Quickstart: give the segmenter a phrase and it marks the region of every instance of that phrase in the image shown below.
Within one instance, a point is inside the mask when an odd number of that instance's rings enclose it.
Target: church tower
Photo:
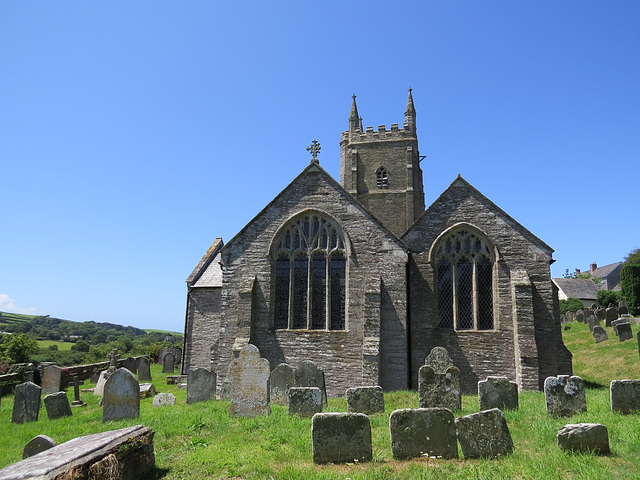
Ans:
[[[349,119],[349,130],[342,133],[341,142],[341,185],[391,231],[399,237],[404,234],[425,209],[422,173],[416,133],[416,113],[410,88],[405,113],[405,121],[402,129],[392,123],[388,131],[384,125],[379,125],[377,132],[370,126],[363,131],[362,120],[359,116],[354,94]]]

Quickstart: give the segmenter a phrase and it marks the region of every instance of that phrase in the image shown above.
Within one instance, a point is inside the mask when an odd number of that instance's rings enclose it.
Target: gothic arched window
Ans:
[[[388,174],[386,169],[384,166],[380,166],[382,167],[379,167],[376,173],[377,183],[377,187],[383,189],[389,188],[388,187]]]
[[[437,277],[438,323],[439,327],[460,330],[489,330],[494,328],[493,307],[493,254],[487,242],[477,234],[465,229],[460,229],[450,233],[438,241],[433,258]]]
[[[308,213],[299,217],[283,229],[274,243],[273,255],[274,269],[274,329],[295,329],[342,330],[346,329],[345,312],[346,254],[344,236],[336,223],[316,213]]]

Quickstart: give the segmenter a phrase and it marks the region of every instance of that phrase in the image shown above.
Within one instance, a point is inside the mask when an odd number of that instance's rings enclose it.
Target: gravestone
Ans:
[[[346,390],[346,396],[348,408],[348,412],[353,413],[363,413],[367,415],[370,415],[378,413],[384,413],[385,407],[382,387],[378,386],[364,386],[360,387],[350,388]]]
[[[250,343],[240,350],[238,357],[234,359],[229,368],[229,377],[231,381],[231,405],[228,410],[229,416],[236,416],[251,417],[270,414],[270,408],[268,404],[268,383],[270,371],[269,360],[260,357],[259,349]]]
[[[157,391],[155,387],[152,383],[139,383],[139,389],[140,397],[141,399],[151,397],[156,395]]]
[[[370,461],[372,457],[371,427],[368,416],[358,413],[316,413],[312,419],[312,444],[313,462],[319,464]]]
[[[631,328],[631,324],[628,322],[625,322],[617,324],[617,330],[619,341],[621,342],[632,339],[633,337],[632,329]]]
[[[89,380],[90,383],[95,384],[99,381],[101,374],[101,370],[97,369],[98,370],[94,370]]]
[[[452,360],[449,355],[447,350],[442,347],[434,347],[426,358],[424,364],[429,366],[437,373],[445,374],[448,368],[454,366]]]
[[[585,314],[583,309],[580,309],[575,312],[575,320],[578,322],[583,323],[585,318]]]
[[[544,384],[544,388],[547,412],[552,415],[564,417],[587,411],[587,407],[584,384],[583,380],[578,376],[560,375],[556,377],[546,377]]]
[[[189,371],[187,383],[187,396],[186,403],[188,404],[207,401],[215,399],[217,376],[215,372],[202,368],[197,368]]]
[[[138,364],[137,360],[133,357],[127,357],[124,363],[124,368],[128,369],[132,374],[136,375],[137,373],[137,364]]]
[[[52,420],[72,415],[71,407],[65,391],[61,391],[44,396],[44,402],[47,413],[49,419]]]
[[[458,439],[465,459],[472,458],[493,458],[510,454],[513,450],[513,442],[503,412],[496,408],[460,417],[455,420]]]
[[[602,326],[598,325],[596,325],[593,329],[592,333],[595,340],[595,343],[600,343],[608,340],[608,335],[606,331]]]
[[[564,451],[583,452],[589,452],[600,455],[608,455],[610,452],[607,427],[605,425],[592,423],[582,423],[578,424],[568,424],[560,428],[557,435],[558,446]]]
[[[586,322],[588,325],[591,332],[593,332],[593,328],[596,326],[600,326],[600,322],[595,315],[589,315]]]
[[[94,395],[98,396],[102,396],[104,393],[104,386],[109,376],[109,374],[108,370],[103,370],[105,371],[102,371],[94,389]]]
[[[137,365],[139,381],[144,382],[151,382],[152,380],[150,369],[150,360],[146,357],[140,357],[138,360],[138,365]]]
[[[170,352],[169,352],[164,355],[163,360],[163,364],[162,362],[163,368],[162,373],[174,373],[175,369],[175,356]]]
[[[606,326],[610,326],[613,321],[618,319],[619,317],[618,313],[617,308],[613,307],[610,307],[606,308],[606,313],[605,318]]]
[[[163,347],[158,354],[158,364],[163,364],[163,360],[165,355],[171,351],[169,347]]]
[[[575,316],[574,312],[568,311],[565,314],[566,317],[568,322],[572,322],[575,320]]]
[[[152,407],[158,407],[171,406],[175,405],[176,399],[175,395],[168,393],[159,393],[154,397]]]
[[[568,323],[568,321],[566,315],[565,316],[564,314],[560,316],[561,324],[563,325]]]
[[[389,419],[392,455],[397,460],[420,457],[424,455],[449,459],[458,458],[456,430],[454,416],[450,410],[445,408],[419,408],[417,409],[400,409],[392,412]]]
[[[629,314],[628,308],[627,308],[625,300],[621,300],[619,303],[618,307],[618,311],[619,315],[625,315]]]
[[[490,376],[484,381],[478,381],[479,406],[480,410],[488,410],[493,408],[497,408],[501,410],[510,409],[518,409],[519,404],[518,399],[518,385],[514,382],[510,382],[507,377],[494,376]]]
[[[610,326],[613,327],[614,332],[616,336],[619,336],[618,331],[618,325],[622,323],[627,323],[629,322],[625,319],[617,319],[613,321],[612,321]]]
[[[51,438],[45,435],[38,435],[29,441],[25,446],[23,450],[22,458],[24,459],[35,455],[55,446],[56,442]]]
[[[270,373],[270,402],[281,405],[287,405],[289,401],[288,389],[295,386],[295,378],[293,369],[287,363],[281,363]]]
[[[14,403],[11,422],[19,424],[27,422],[34,422],[38,420],[39,413],[41,405],[41,396],[42,388],[32,382],[26,382],[15,387]]]
[[[636,379],[631,380],[615,380],[610,383],[610,396],[612,412],[618,412],[623,414],[627,414],[640,412],[640,380]]]
[[[320,389],[316,387],[291,387],[288,391],[288,411],[289,415],[297,415],[301,417],[312,417],[314,414],[322,412],[322,397]]]
[[[81,401],[80,396],[80,385],[84,385],[84,381],[80,381],[78,375],[74,375],[72,381],[68,384],[74,388],[74,399],[71,404],[72,407],[83,407],[87,405],[85,402]]]
[[[424,365],[419,370],[419,408],[441,407],[448,408],[452,410],[461,410],[460,372],[457,367],[449,367],[445,373],[436,373],[429,365]]]
[[[296,387],[316,387],[321,389],[323,405],[327,407],[327,398],[324,373],[313,361],[307,360],[303,360],[294,373]]]
[[[42,393],[45,395],[52,393],[58,392],[62,390],[62,368],[55,365],[52,365],[44,367],[42,377]]]
[[[602,322],[605,322],[606,325],[606,308],[600,307],[595,312],[596,317]]]
[[[103,410],[103,422],[114,420],[126,419],[139,417],[140,413],[140,399],[139,384],[134,375],[128,370],[124,368],[120,368],[107,379],[104,388],[104,395],[102,400]]]

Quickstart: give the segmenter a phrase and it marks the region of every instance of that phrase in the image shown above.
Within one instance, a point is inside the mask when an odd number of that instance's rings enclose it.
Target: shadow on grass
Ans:
[[[592,389],[604,389],[609,387],[607,386],[599,383],[586,380],[583,380],[583,381],[585,388]]]
[[[154,468],[154,469],[150,471],[144,476],[144,480],[158,480],[163,478],[169,473],[170,469],[166,468]]]

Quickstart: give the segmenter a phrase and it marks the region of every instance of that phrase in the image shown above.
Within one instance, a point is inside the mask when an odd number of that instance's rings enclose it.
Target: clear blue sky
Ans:
[[[187,277],[217,235],[228,241],[310,162],[306,148],[314,138],[321,142],[320,164],[339,180],[339,138],[346,126],[353,92],[365,126],[402,124],[408,86],[413,87],[426,197],[429,206],[459,174],[555,250],[554,277],[595,262],[601,266],[618,261],[640,244],[637,183],[640,176],[640,11],[639,1],[514,1],[324,2],[12,1],[0,1],[0,224],[0,310],[50,315],[78,321],[92,320],[182,331],[184,319]]]

